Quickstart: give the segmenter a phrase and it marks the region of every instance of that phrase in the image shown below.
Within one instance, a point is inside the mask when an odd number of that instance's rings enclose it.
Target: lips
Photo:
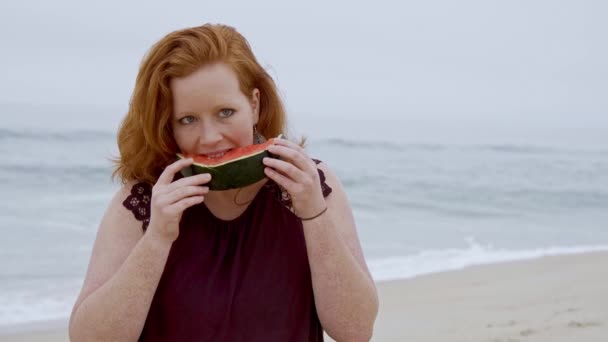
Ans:
[[[232,149],[223,149],[225,150],[221,150],[200,154],[208,158],[213,159],[221,158],[223,156]]]

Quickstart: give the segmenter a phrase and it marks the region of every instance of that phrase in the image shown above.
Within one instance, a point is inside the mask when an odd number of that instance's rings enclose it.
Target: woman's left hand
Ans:
[[[285,189],[289,193],[295,213],[298,217],[303,218],[312,217],[323,211],[326,207],[326,203],[321,189],[319,175],[315,162],[308,156],[303,148],[296,144],[285,139],[275,139],[273,144],[268,147],[269,152],[280,157],[281,159],[265,157],[262,162],[267,166],[264,171],[267,176]]]

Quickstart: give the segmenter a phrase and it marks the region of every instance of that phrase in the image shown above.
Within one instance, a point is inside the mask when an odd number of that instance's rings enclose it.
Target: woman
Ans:
[[[321,341],[324,330],[337,341],[370,340],[378,306],[377,293],[358,240],[352,212],[340,182],[326,164],[311,159],[299,145],[279,138],[267,149],[281,159],[264,159],[266,178],[249,186],[225,191],[210,191],[206,185],[211,179],[210,174],[182,177],[179,171],[193,162],[189,159],[174,160],[176,153],[203,154],[210,158],[220,158],[226,151],[275,137],[285,130],[285,113],[272,80],[258,63],[245,39],[231,27],[220,25],[206,25],[170,33],[152,48],[141,65],[129,110],[118,134],[120,154],[114,175],[121,177],[123,186],[113,199],[100,224],[83,287],[73,309],[70,321],[70,338],[74,341]]]

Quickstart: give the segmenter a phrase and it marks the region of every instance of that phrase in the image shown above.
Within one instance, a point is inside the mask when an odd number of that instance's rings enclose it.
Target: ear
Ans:
[[[256,88],[254,88],[252,92],[251,99],[251,103],[253,115],[254,122],[256,125],[259,119],[260,103],[260,91]]]

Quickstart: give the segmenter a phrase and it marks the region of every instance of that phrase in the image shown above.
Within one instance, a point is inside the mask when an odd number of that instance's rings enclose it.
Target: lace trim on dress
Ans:
[[[131,190],[131,194],[124,200],[123,205],[134,214],[135,218],[139,221],[143,221],[142,229],[145,231],[149,224],[150,220],[150,213],[152,190],[152,186],[149,184],[141,182],[134,185]]]

